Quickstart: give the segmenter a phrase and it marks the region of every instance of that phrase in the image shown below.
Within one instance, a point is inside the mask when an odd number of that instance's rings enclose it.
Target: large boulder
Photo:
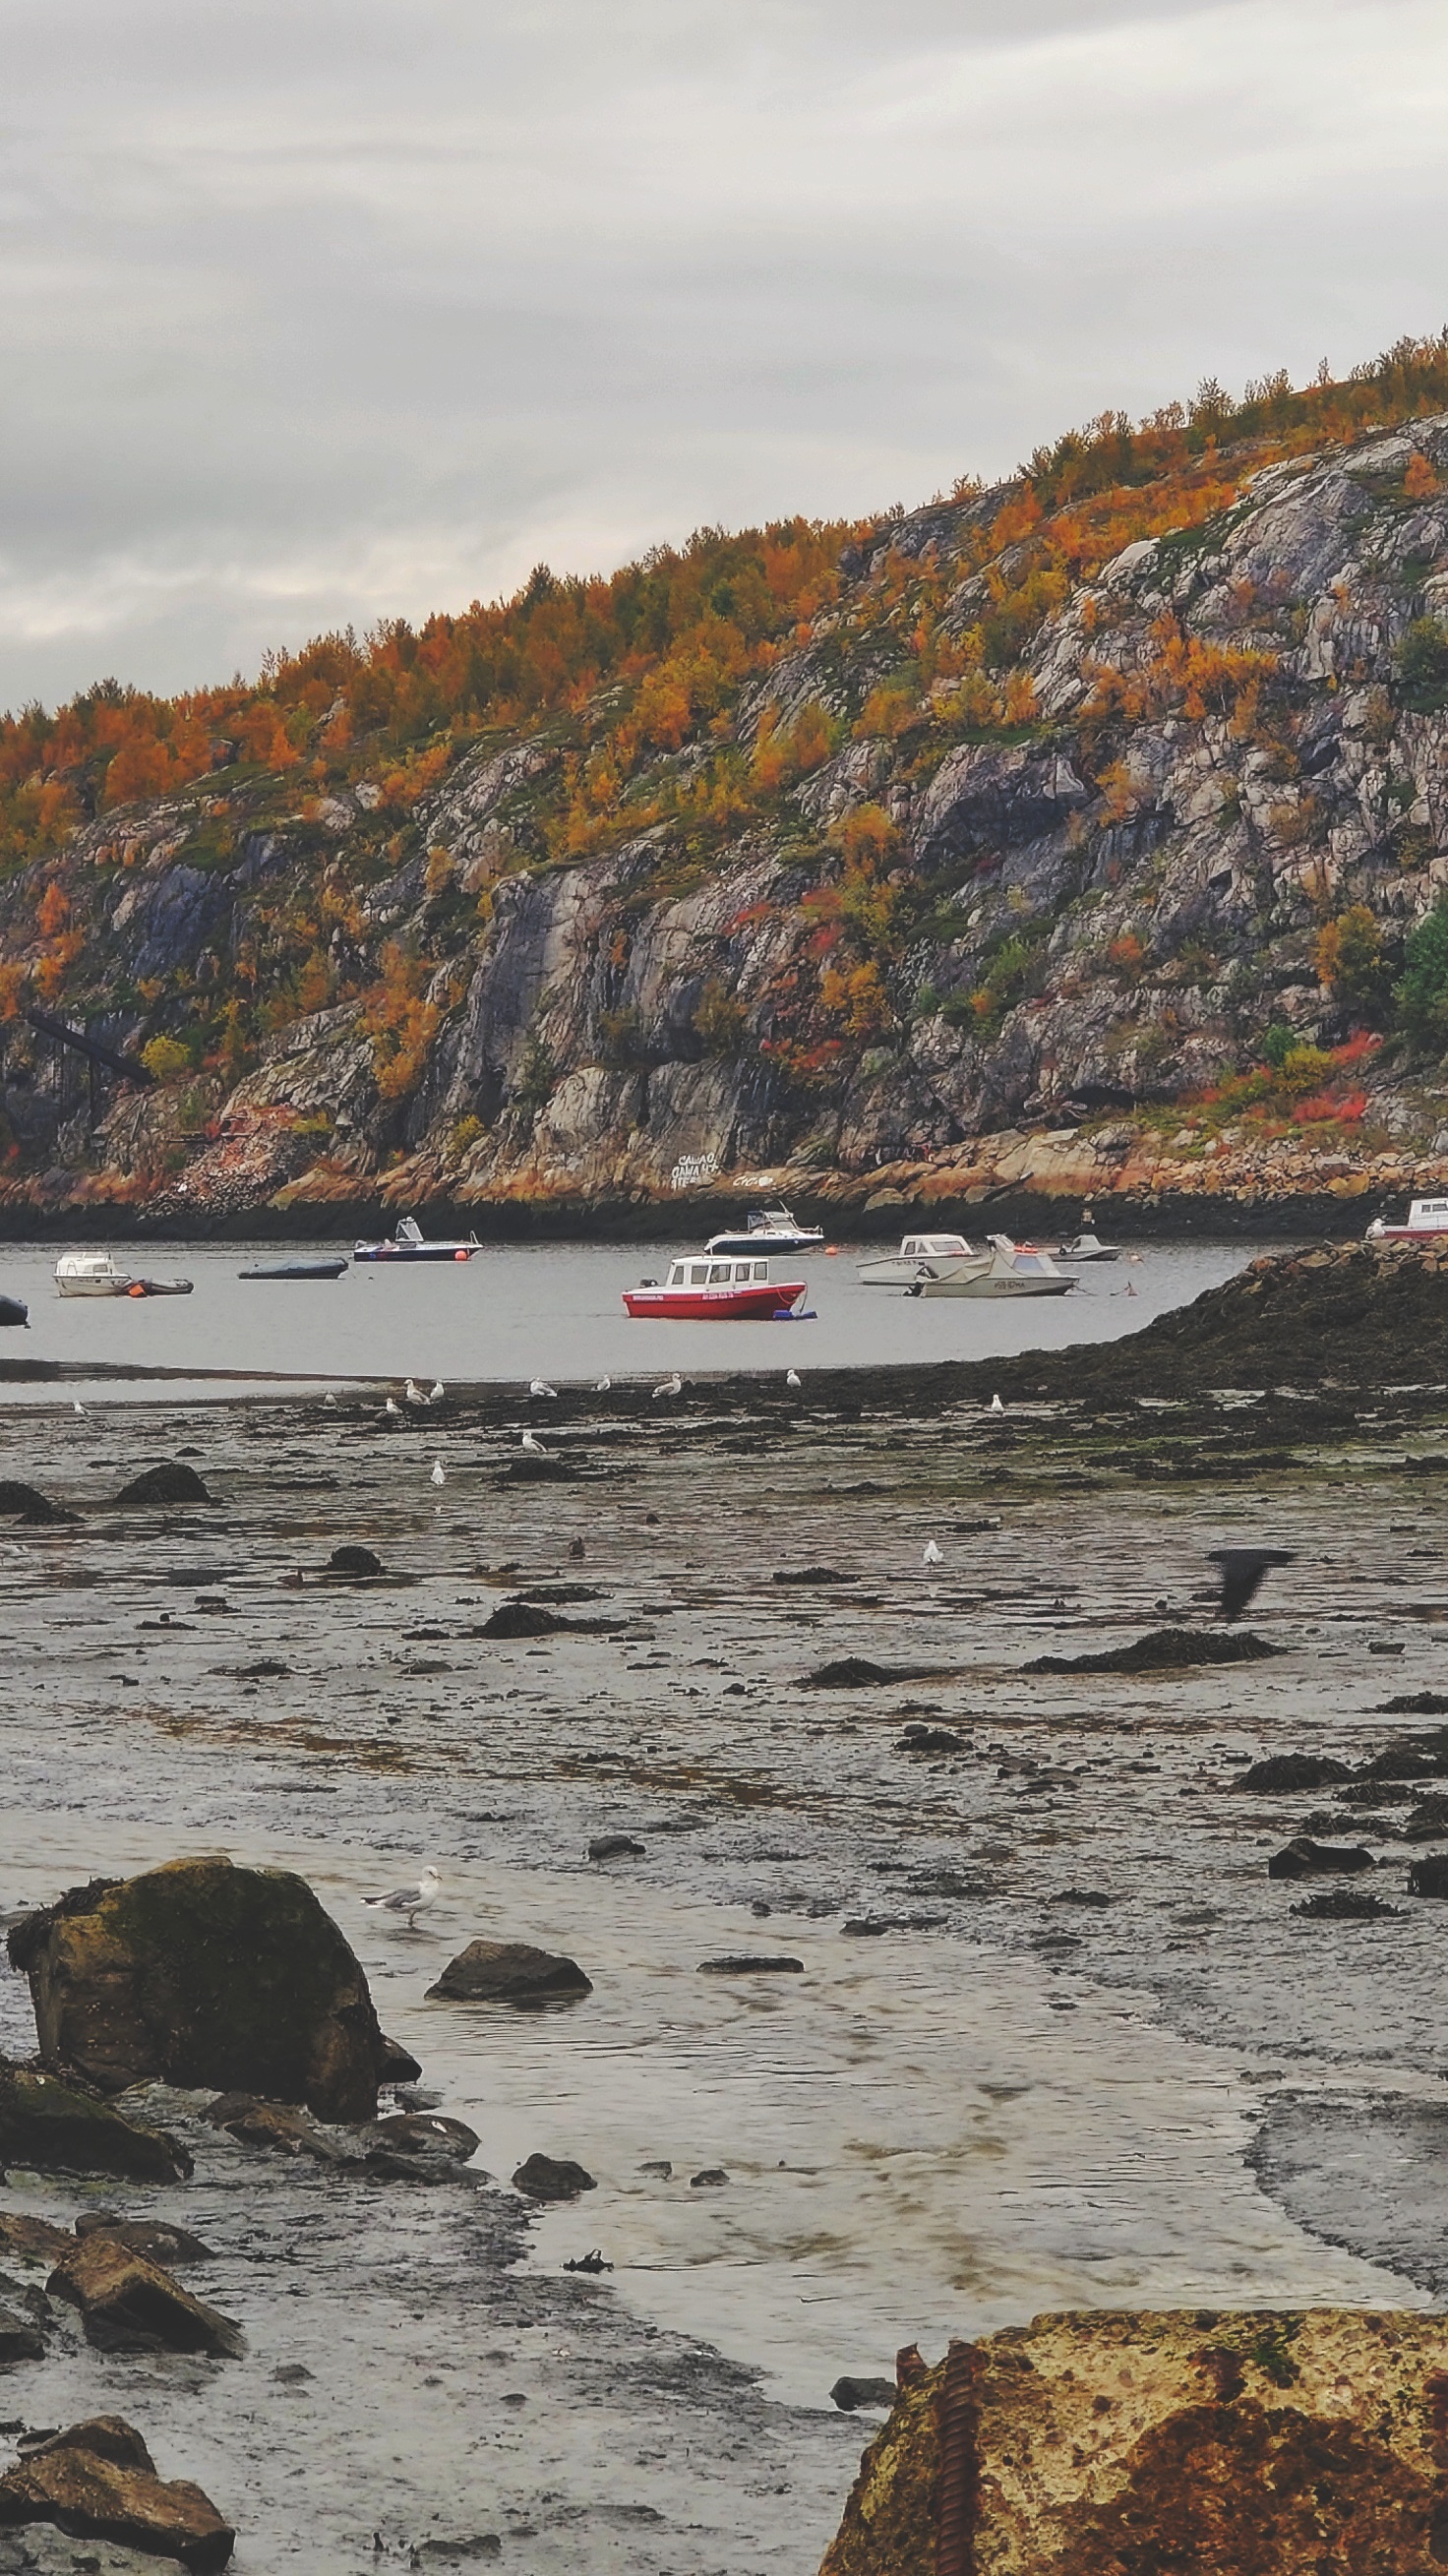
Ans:
[[[229,2564],[236,2537],[200,2488],[188,2481],[162,2481],[142,2436],[121,2418],[104,2416],[73,2425],[29,2451],[0,2482],[0,2528],[47,2522],[72,2538],[98,2539],[179,2561],[196,2576],[211,2576]]]
[[[193,2162],[184,2148],[166,2134],[133,2123],[84,2086],[31,2066],[0,2060],[0,2166],[106,2175],[135,2180],[170,2183],[189,2177]]]
[[[48,2065],[75,2070],[107,2094],[147,2079],[252,2091],[275,2100],[305,2104],[326,2121],[372,2119],[386,2050],[362,1967],[304,1880],[290,1872],[239,1868],[221,1858],[175,1862],[123,1882],[96,1881],[12,1927],[7,1943],[11,1962],[29,1977],[42,2057]]]
[[[1302,2312],[1063,2313],[953,2347],[938,2368],[906,2376],[889,2421],[870,2446],[820,2576],[955,2576],[987,2567],[1001,2576],[1120,2576],[1123,2570],[1197,2569],[1221,2576],[1419,2575],[1448,2558],[1448,2495],[1441,2474],[1448,2364],[1448,2317],[1428,2313],[1323,2310]]]

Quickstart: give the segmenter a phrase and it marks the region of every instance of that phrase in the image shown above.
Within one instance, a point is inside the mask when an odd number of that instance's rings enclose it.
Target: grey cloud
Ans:
[[[1040,439],[1110,403],[1141,412],[1213,371],[1230,382],[1284,363],[1301,379],[1325,351],[1340,366],[1440,319],[1448,31],[1435,0],[1017,0],[820,0],[371,0],[102,5],[102,0],[24,0],[7,14],[7,85],[0,117],[0,318],[7,398],[0,416],[0,703],[60,695],[106,670],[161,688],[219,677],[321,627],[461,603],[511,585],[539,558],[591,570],[702,521],[861,512],[1011,466]]]

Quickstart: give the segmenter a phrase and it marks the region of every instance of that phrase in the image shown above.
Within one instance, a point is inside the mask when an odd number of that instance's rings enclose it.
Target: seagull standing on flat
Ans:
[[[557,1390],[551,1383],[536,1377],[530,1382],[529,1393],[532,1398],[556,1398]]]
[[[366,1898],[362,1901],[369,1909],[407,1918],[408,1931],[415,1929],[417,1915],[436,1903],[441,1887],[440,1873],[430,1864],[421,1871],[416,1885],[400,1887],[380,1896]]]
[[[786,1373],[785,1383],[787,1388],[792,1391],[798,1391],[802,1385],[801,1377],[794,1368],[790,1367]]]
[[[401,1409],[397,1404],[394,1398],[389,1394],[386,1399],[385,1411],[388,1417],[394,1419],[401,1419]]]
[[[436,1487],[440,1487],[446,1484],[446,1476],[442,1465],[440,1461],[434,1463],[431,1473],[431,1483]]]
[[[652,1399],[656,1401],[665,1397],[674,1397],[682,1393],[683,1383],[681,1376],[677,1372],[668,1378],[660,1380],[652,1391]]]
[[[526,1429],[521,1434],[521,1448],[527,1454],[543,1457],[551,1455],[530,1430]]]
[[[611,1378],[606,1373],[595,1382],[595,1392],[608,1392],[611,1387]]]
[[[77,1416],[84,1416],[86,1413],[86,1409],[83,1403],[79,1399],[73,1400],[72,1411]]]
[[[925,1545],[922,1561],[925,1567],[933,1567],[939,1565],[943,1560],[942,1550],[932,1538]]]
[[[404,1388],[404,1401],[407,1405],[420,1407],[425,1405],[427,1401],[420,1388],[410,1376]]]
[[[990,1407],[991,1412],[997,1414],[1004,1413],[1006,1408],[998,1392],[993,1395]]]
[[[435,1381],[426,1400],[430,1404],[435,1404],[445,1399],[445,1389],[441,1381]]]
[[[335,1409],[337,1406],[337,1399],[335,1393],[328,1391],[325,1395],[323,1400],[326,1407]]]

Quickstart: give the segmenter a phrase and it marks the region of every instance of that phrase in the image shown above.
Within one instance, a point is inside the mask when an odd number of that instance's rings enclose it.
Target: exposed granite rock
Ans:
[[[305,2103],[322,2119],[359,2120],[374,2116],[383,2045],[364,1973],[343,1936],[302,1879],[289,1872],[240,1869],[222,1859],[176,1862],[122,1883],[96,1883],[13,1927],[8,1937],[10,1961],[29,1976],[42,2057],[48,2065],[75,2069],[106,2093],[149,2078],[185,2085],[245,2086],[276,2099]]]
[[[52,2072],[0,2060],[0,2162],[9,2167],[102,2174],[155,2182],[172,2182],[189,2176],[191,2158],[176,2140],[130,2121],[83,2084]]]
[[[1322,2570],[1372,2569],[1372,2576],[1422,2576],[1448,2549],[1443,2473],[1448,2442],[1448,2320],[1430,2313],[1320,2311],[1061,2314],[952,2348],[947,2361],[901,2388],[890,2420],[870,2446],[820,2576],[1142,2576],[1176,2566],[1235,2576],[1322,2576]]]
[[[502,2002],[525,2007],[581,1997],[592,1992],[592,1982],[573,1959],[521,1942],[507,1942],[478,1938],[452,1960],[426,1994],[431,1999]]]
[[[188,2481],[162,2481],[143,2438],[119,2417],[99,2417],[71,2426],[25,2454],[0,2481],[0,2528],[47,2521],[72,2537],[108,2540],[179,2562],[196,2576],[212,2576],[230,2563],[236,2536],[198,2486]]]
[[[50,2293],[79,2309],[88,2341],[102,2351],[197,2351],[216,2357],[237,2357],[244,2349],[244,2339],[236,2323],[183,2288],[160,2265],[106,2233],[91,2233],[76,2241],[58,2263],[47,2284]]]

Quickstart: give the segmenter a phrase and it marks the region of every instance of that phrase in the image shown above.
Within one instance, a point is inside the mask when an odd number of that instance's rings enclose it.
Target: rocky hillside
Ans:
[[[0,953],[5,1181],[12,1216],[145,1206],[154,1221],[369,1203],[592,1207],[775,1181],[821,1203],[975,1200],[1010,1189],[1289,1197],[1448,1176],[1448,789],[1448,340],[1405,345],[1342,385],[1267,383],[1234,407],[1213,387],[1137,429],[1114,415],[1038,454],[1017,479],[854,530],[791,526],[695,542],[600,583],[535,579],[504,607],[317,643],[248,686],[163,704],[107,683],[53,716],[33,709],[0,727]]]

